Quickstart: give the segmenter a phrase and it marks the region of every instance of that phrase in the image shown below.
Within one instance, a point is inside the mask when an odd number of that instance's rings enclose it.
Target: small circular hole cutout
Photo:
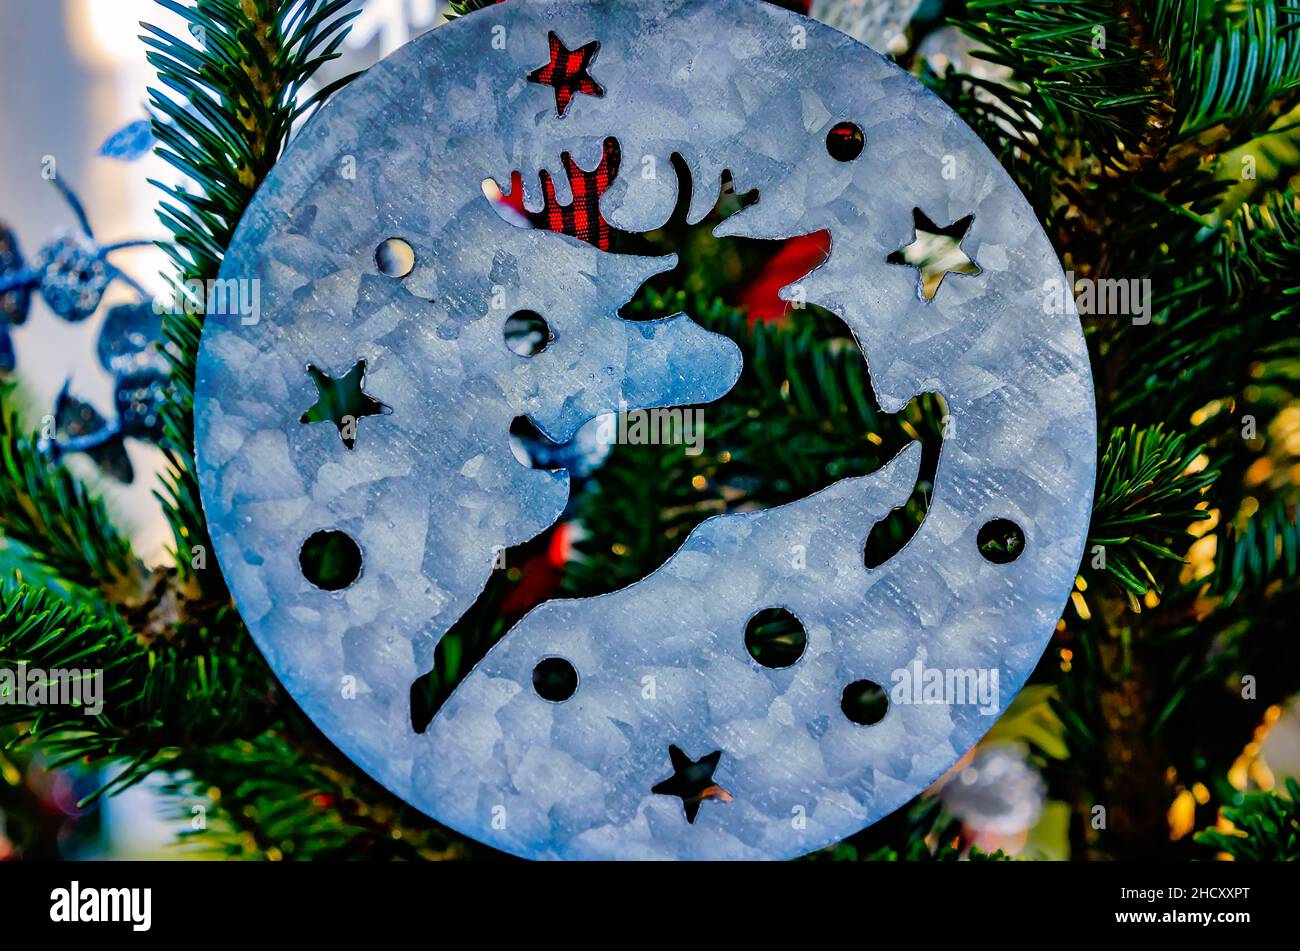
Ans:
[[[869,680],[860,680],[849,684],[842,693],[841,708],[847,719],[856,724],[866,726],[874,725],[884,718],[888,709],[888,698],[886,692],[879,684]]]
[[[362,565],[362,553],[356,542],[344,532],[333,530],[322,530],[310,536],[302,546],[299,557],[301,570],[305,578],[317,587],[327,591],[336,591],[349,587],[360,576]]]
[[[509,316],[504,327],[504,337],[507,347],[516,354],[523,357],[532,357],[542,352],[553,338],[550,328],[545,319],[535,312],[529,311],[521,311]]]
[[[578,684],[578,676],[576,670],[570,662],[558,657],[547,657],[537,664],[533,672],[533,685],[536,692],[541,698],[550,702],[558,703],[569,699],[576,691]]]
[[[998,564],[1010,563],[1018,558],[1024,550],[1025,538],[1023,531],[1017,524],[1007,519],[998,518],[987,522],[980,530],[977,537],[977,543],[980,553],[986,560]]]
[[[826,143],[829,154],[839,162],[849,162],[858,158],[864,149],[865,141],[863,130],[857,124],[850,122],[839,122],[828,132]]]
[[[415,254],[411,245],[402,238],[389,238],[380,244],[376,249],[375,258],[377,266],[381,273],[396,278],[403,278],[411,273],[415,265]]]
[[[755,614],[747,624],[744,638],[746,647],[751,657],[762,666],[775,669],[790,667],[800,659],[806,647],[807,637],[803,624],[794,614],[783,608],[767,608]]]

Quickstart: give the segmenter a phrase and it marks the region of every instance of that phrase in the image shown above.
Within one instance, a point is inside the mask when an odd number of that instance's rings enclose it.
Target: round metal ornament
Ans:
[[[230,313],[208,315],[199,363],[195,419],[201,488],[217,557],[244,620],[281,681],[315,722],[364,771],[437,820],[502,850],[533,858],[785,858],[807,853],[866,827],[925,789],[981,737],[1028,676],[1047,643],[1080,563],[1095,472],[1095,408],[1084,342],[1073,308],[1048,306],[1044,286],[1065,277],[1029,205],[973,132],[929,91],[876,53],[826,26],[755,0],[509,0],[422,35],[337,94],[297,137],[251,204],[223,267]],[[642,233],[664,224],[679,198],[673,155],[690,167],[692,223],[712,210],[724,171],[759,198],[714,233],[776,239],[829,230],[830,260],[783,293],[837,313],[860,342],[881,407],[895,413],[919,392],[940,392],[950,411],[928,514],[911,542],[882,566],[864,567],[863,544],[872,526],[911,494],[920,461],[915,444],[883,469],[782,507],[704,522],[662,568],[630,587],[598,598],[547,602],[523,618],[466,677],[421,735],[411,729],[410,684],[433,666],[437,641],[479,596],[501,551],[544,531],[565,507],[568,475],[524,467],[510,450],[511,420],[527,415],[548,438],[565,442],[591,417],[625,408],[701,403],[725,394],[741,371],[737,347],[683,316],[638,323],[617,315],[643,282],[676,260],[626,255],[503,218],[482,188],[522,171],[527,209],[536,213],[550,188],[565,213],[600,220],[589,193],[569,187],[572,172],[598,168],[614,141],[623,164],[598,207],[611,228]],[[807,641],[788,667],[762,667],[746,649],[746,625],[773,608],[797,618]],[[945,235],[955,244],[934,284],[909,250]],[[350,554],[345,577],[309,578],[321,538]],[[525,315],[537,332],[506,337]],[[987,536],[1011,539],[990,558]]]

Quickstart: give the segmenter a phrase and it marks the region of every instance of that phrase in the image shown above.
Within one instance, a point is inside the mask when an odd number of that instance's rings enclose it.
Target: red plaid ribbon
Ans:
[[[557,199],[555,185],[547,171],[542,170],[540,176],[544,197],[543,209],[537,213],[529,213],[533,226],[570,235],[604,250],[609,250],[612,242],[613,229],[600,213],[599,201],[619,172],[621,153],[617,140],[611,137],[605,140],[602,158],[596,168],[590,171],[582,170],[568,152],[562,155],[562,160],[574,199],[568,205],[561,205]]]

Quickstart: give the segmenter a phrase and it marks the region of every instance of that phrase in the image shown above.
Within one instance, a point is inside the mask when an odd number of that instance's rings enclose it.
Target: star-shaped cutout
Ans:
[[[981,273],[981,269],[960,247],[973,222],[973,215],[969,215],[945,227],[939,227],[917,207],[914,211],[914,241],[890,254],[887,259],[888,263],[910,266],[918,269],[918,295],[925,301],[932,301],[947,273],[974,275]]]
[[[721,751],[715,751],[704,756],[698,761],[692,761],[680,748],[670,744],[669,753],[674,775],[652,787],[651,793],[676,796],[682,799],[686,817],[689,823],[694,822],[703,801],[710,799],[729,803],[734,798],[731,793],[713,780],[713,776],[722,755]]]
[[[574,96],[579,93],[600,97],[604,96],[604,90],[590,74],[589,69],[599,49],[599,42],[593,41],[575,50],[569,50],[555,32],[550,32],[548,36],[550,53],[550,62],[529,74],[527,78],[530,82],[554,87],[557,115],[562,118]]]
[[[308,364],[306,369],[316,386],[318,394],[317,402],[301,416],[300,422],[305,424],[328,421],[335,422],[345,447],[350,450],[354,448],[358,423],[361,418],[391,413],[391,409],[362,391],[366,364],[366,360],[360,360],[343,376],[336,379],[314,365]]]

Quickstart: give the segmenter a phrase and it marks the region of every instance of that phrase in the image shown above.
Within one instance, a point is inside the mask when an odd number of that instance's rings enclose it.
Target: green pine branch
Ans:
[[[296,124],[352,77],[344,77],[307,96],[304,91],[322,66],[334,59],[357,12],[343,13],[350,0],[202,0],[187,5],[175,0],[158,0],[159,5],[185,19],[191,31],[181,39],[147,23],[142,38],[163,88],[148,89],[159,156],[191,180],[194,186],[172,186],[152,181],[164,194],[158,215],[174,239],[164,247],[175,262],[178,301],[184,300],[183,283],[214,279],[245,208],[285,147]],[[201,505],[193,456],[194,375],[203,321],[201,307],[175,307],[163,320],[175,397],[163,410],[169,463],[160,492],[172,528],[179,571],[191,574],[191,551],[195,545],[211,550]],[[204,572],[201,584],[219,585],[219,572]]]
[[[1293,583],[1297,578],[1300,565],[1300,527],[1294,505],[1279,497],[1266,507],[1259,510],[1239,529],[1230,525],[1220,536],[1209,592],[1222,597],[1224,606],[1231,606],[1245,593],[1259,593],[1272,584]]]
[[[496,854],[441,827],[360,773],[353,764],[321,739],[321,748],[305,753],[300,740],[290,740],[278,731],[269,731],[251,740],[230,742],[191,751],[182,759],[186,772],[172,777],[165,789],[177,802],[176,814],[189,823],[180,833],[181,841],[190,847],[231,859],[308,860],[439,860],[491,856]],[[193,823],[194,805],[202,805],[205,822]]]
[[[1268,0],[1203,4],[1193,0],[1090,0],[1066,3],[972,0],[957,25],[984,48],[973,55],[1011,72],[1012,82],[998,87],[974,76],[955,74],[941,83],[950,90],[990,94],[1009,115],[995,138],[1003,155],[1011,145],[1030,147],[1051,135],[1084,148],[1056,153],[1062,170],[1096,156],[1099,169],[1115,175],[1137,173],[1157,168],[1175,146],[1215,129],[1219,147],[1227,147],[1259,132],[1295,103],[1300,81],[1300,46],[1295,35],[1300,9]],[[955,104],[983,111],[978,105],[959,98]]]
[[[1295,336],[1297,328],[1293,318],[1300,312],[1300,195],[1289,188],[1269,195],[1260,203],[1243,205],[1225,225],[1216,246],[1220,282],[1227,300],[1257,308],[1263,316]],[[1292,322],[1284,325],[1280,321],[1289,317]]]
[[[1191,139],[1219,125],[1228,126],[1230,134],[1219,139],[1230,144],[1254,132],[1296,104],[1300,83],[1300,7],[1263,0],[1201,4],[1192,1],[1158,4],[1169,12],[1155,26],[1164,32],[1164,44],[1175,58],[1175,72],[1185,77],[1179,84],[1180,138]]]
[[[1286,796],[1272,792],[1255,792],[1244,794],[1238,804],[1223,807],[1222,814],[1234,825],[1234,831],[1227,832],[1215,829],[1201,831],[1194,837],[1197,843],[1223,853],[1238,861],[1300,861],[1300,783],[1290,777],[1286,782]]]
[[[130,543],[114,525],[103,499],[93,494],[61,464],[54,464],[38,448],[39,438],[25,433],[12,404],[12,389],[3,388],[0,397],[0,534],[24,546],[25,552],[59,578],[90,591],[99,591],[120,604],[139,599],[145,587],[145,571],[133,554]]]
[[[1203,506],[1204,494],[1218,475],[1214,470],[1191,471],[1192,462],[1203,452],[1203,447],[1190,447],[1185,435],[1165,432],[1161,426],[1112,430],[1101,457],[1092,517],[1083,569],[1085,576],[1104,576],[1119,586],[1132,600],[1148,592],[1162,590],[1157,574],[1162,563],[1181,563],[1185,547],[1193,540],[1187,531],[1192,524],[1209,517]]]
[[[1013,73],[1021,107],[1017,112],[1031,119],[1009,125],[1005,138],[1010,141],[1023,135],[1031,143],[1050,129],[1062,129],[1098,149],[1089,151],[1105,166],[1117,170],[1159,154],[1171,132],[1168,65],[1152,50],[1151,30],[1144,27],[1129,4],[1095,0],[1067,3],[1024,3],[1013,0],[972,0],[959,26],[984,47],[975,56]]]
[[[0,588],[0,669],[17,672],[21,664],[31,671],[87,671],[97,679],[103,708],[91,716],[86,708],[44,702],[21,705],[10,700],[0,706],[0,726],[22,725],[19,743],[39,745],[53,760],[52,767],[82,759],[93,764],[124,763],[126,768],[96,795],[119,790],[175,760],[182,752],[260,729],[268,698],[265,683],[247,675],[248,657],[225,657],[221,651],[199,645],[192,650],[156,649],[142,643],[109,605],[73,606],[48,593],[20,585]]]
[[[1106,379],[1112,380],[1111,413],[1131,418],[1186,418],[1212,400],[1237,398],[1248,384],[1257,383],[1256,366],[1262,360],[1300,356],[1300,342],[1295,318],[1300,306],[1300,197],[1289,189],[1243,206],[1208,238],[1198,226],[1187,229],[1182,253],[1153,262],[1152,286],[1158,295],[1153,322],[1148,328],[1127,328],[1125,346],[1107,353]],[[1140,237],[1154,241],[1154,227]]]

